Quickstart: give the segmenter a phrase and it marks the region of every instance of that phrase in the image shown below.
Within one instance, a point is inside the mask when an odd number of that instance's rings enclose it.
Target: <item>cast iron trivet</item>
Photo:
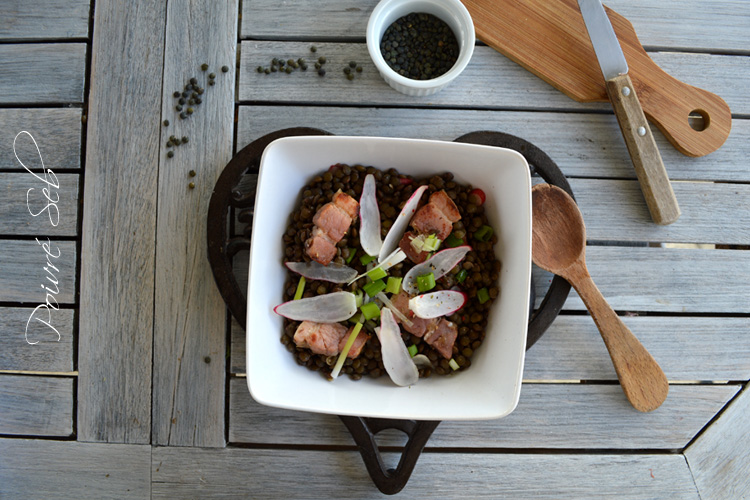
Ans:
[[[280,130],[263,136],[239,151],[227,165],[217,181],[209,205],[207,220],[208,256],[219,291],[236,321],[245,329],[247,308],[244,290],[240,289],[232,268],[233,257],[240,251],[250,249],[250,231],[255,198],[255,183],[242,182],[245,174],[257,174],[262,154],[267,145],[279,138],[293,136],[333,135],[320,129],[299,127]],[[339,416],[350,432],[356,443],[371,478],[380,491],[386,494],[395,494],[405,486],[427,441],[440,422]],[[573,195],[567,180],[553,161],[541,150],[529,142],[508,134],[490,131],[478,131],[461,136],[454,141],[514,149],[522,154],[530,165],[532,175],[538,175],[548,183],[556,185]],[[533,311],[535,289],[531,288],[530,315],[526,349],[530,348],[542,335],[560,312],[570,290],[570,285],[560,277],[555,276],[539,308]],[[408,439],[396,469],[388,469],[383,461],[375,439],[376,434],[385,429],[396,429],[406,433]],[[237,220],[246,224],[242,235],[232,236],[229,217],[236,215]]]

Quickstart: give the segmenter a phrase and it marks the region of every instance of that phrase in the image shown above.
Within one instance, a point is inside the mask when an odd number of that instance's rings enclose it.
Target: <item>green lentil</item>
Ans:
[[[215,79],[216,75],[215,73],[211,73],[208,75],[209,79]]]
[[[182,144],[187,143],[189,142],[189,138],[187,136],[183,136],[181,140]]]
[[[229,67],[225,65],[221,67],[221,71],[224,73],[227,73],[229,71]]]
[[[313,53],[317,52],[317,47],[314,45],[313,44],[310,48],[310,51]]]
[[[351,68],[355,68],[357,65],[358,64],[354,61],[350,61],[349,63],[349,67]]]
[[[326,63],[327,61],[326,57],[322,56],[318,58],[318,61],[321,65]]]
[[[163,123],[164,126],[169,126],[170,124],[169,120],[164,120]]]
[[[321,68],[318,71],[318,75],[322,77],[325,76],[326,72],[325,69]]]
[[[188,186],[190,189],[194,189],[195,187],[195,183],[191,182],[188,185]]]
[[[195,177],[196,176],[196,172],[194,170],[190,170],[189,172],[189,176],[191,177]]]
[[[174,152],[173,151],[169,151],[167,154],[168,159],[169,158],[172,158],[174,156]]]
[[[205,63],[204,62],[201,66],[201,70],[205,72],[206,71],[208,70],[209,65]]]
[[[197,84],[197,79],[195,77],[191,77],[193,78],[190,78],[189,82],[194,85]]]
[[[176,105],[175,108],[175,110],[179,112],[179,111],[183,111],[181,110],[183,109],[181,105]]]

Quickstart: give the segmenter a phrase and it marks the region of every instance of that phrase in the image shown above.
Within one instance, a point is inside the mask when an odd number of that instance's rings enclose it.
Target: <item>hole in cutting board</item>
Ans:
[[[710,123],[710,118],[708,114],[704,111],[699,109],[695,109],[689,113],[688,121],[691,127],[695,130],[701,132],[705,130],[709,127]]]

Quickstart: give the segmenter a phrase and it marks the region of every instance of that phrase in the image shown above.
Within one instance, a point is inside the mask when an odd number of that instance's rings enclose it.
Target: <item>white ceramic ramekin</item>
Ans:
[[[404,94],[412,96],[426,96],[436,93],[455,79],[466,67],[472,56],[475,43],[475,31],[471,16],[460,0],[381,0],[371,14],[367,27],[366,36],[368,52],[383,79],[394,89]],[[436,78],[428,80],[416,80],[405,77],[392,70],[381,55],[380,42],[385,30],[395,21],[401,17],[414,12],[431,14],[443,20],[453,31],[457,39],[459,47],[459,56],[453,67],[446,73]]]

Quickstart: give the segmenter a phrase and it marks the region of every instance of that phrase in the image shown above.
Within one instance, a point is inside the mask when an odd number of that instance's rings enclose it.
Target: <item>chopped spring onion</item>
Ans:
[[[398,248],[388,256],[385,260],[381,262],[376,266],[369,270],[365,273],[357,276],[349,281],[348,284],[352,284],[354,282],[367,275],[375,269],[381,268],[385,271],[396,265],[406,259],[406,254],[399,248]]]
[[[449,365],[454,371],[459,369],[459,366],[457,362],[453,359],[452,358],[449,362]]]
[[[362,289],[368,296],[373,297],[384,290],[385,290],[386,286],[385,282],[381,279],[373,281],[363,286]]]
[[[413,344],[408,347],[408,351],[410,355],[412,358],[418,353],[418,349],[416,345]]]
[[[403,278],[399,277],[389,277],[386,285],[385,292],[393,294],[399,293],[401,285]]]
[[[363,304],[363,293],[361,289],[359,289],[355,291],[355,295],[356,305],[358,308]]]
[[[410,237],[410,244],[413,249],[417,252],[422,252],[424,245],[424,240],[425,236],[423,235],[419,235],[414,237]]]
[[[380,280],[386,277],[387,275],[386,271],[381,267],[375,267],[367,273],[368,277],[374,281],[379,280]]]
[[[354,258],[356,253],[356,249],[355,248],[349,247],[348,250],[349,250],[349,254],[345,261],[348,265]]]
[[[455,248],[445,249],[437,252],[434,256],[423,262],[412,267],[405,275],[402,285],[403,290],[413,295],[420,291],[416,282],[416,277],[431,272],[434,274],[435,280],[439,279],[453,269],[466,255],[472,249],[468,246],[463,245]]]
[[[373,261],[377,257],[368,255],[364,255],[360,257],[360,261],[362,265],[366,265]]]
[[[445,240],[444,242],[445,246],[449,248],[453,248],[464,244],[464,240],[456,237],[452,232]]]
[[[368,302],[370,303],[363,304],[360,308],[360,310],[366,320],[370,320],[379,316],[381,311],[375,302]]]
[[[490,299],[490,296],[487,288],[483,287],[477,291],[477,299],[479,300],[480,304],[484,304],[486,302]]]
[[[338,376],[343,366],[347,356],[357,337],[363,325],[361,322],[357,322],[354,326],[352,331],[347,340],[342,351],[341,352],[332,372],[331,376],[334,380]]]
[[[488,242],[491,238],[494,232],[492,228],[487,225],[482,225],[474,234],[474,238],[481,242]]]
[[[304,276],[301,276],[299,281],[297,287],[293,300],[297,300],[301,299],[304,292],[306,280]]]
[[[458,283],[462,283],[466,279],[468,275],[468,271],[465,269],[461,269],[456,275],[456,280]]]
[[[391,310],[393,314],[401,320],[401,322],[411,327],[414,323],[400,311],[394,305],[382,291],[376,297],[382,302],[384,306]]]
[[[425,238],[423,247],[423,251],[429,252],[433,252],[437,250],[441,244],[441,240],[435,235],[430,235]]]
[[[436,286],[436,283],[434,273],[431,272],[426,274],[417,276],[416,279],[417,285],[420,292],[425,292],[430,290]]]

